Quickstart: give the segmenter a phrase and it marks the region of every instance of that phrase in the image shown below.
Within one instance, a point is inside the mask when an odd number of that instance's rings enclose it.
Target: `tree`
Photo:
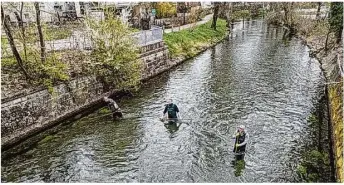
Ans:
[[[12,3],[8,3],[6,7],[11,9],[14,13],[18,22],[19,29],[10,30],[9,16],[4,14],[3,7],[1,4],[1,12],[2,24],[7,36],[9,43],[14,59],[8,56],[8,60],[16,60],[20,70],[24,75],[28,81],[26,81],[32,85],[45,85],[51,93],[55,82],[67,80],[69,78],[67,69],[66,64],[59,60],[57,56],[54,52],[46,53],[44,46],[44,44],[37,47],[36,43],[40,38],[40,43],[44,42],[43,38],[44,34],[48,36],[48,35],[41,26],[40,22],[40,18],[41,17],[37,16],[40,33],[41,34],[37,34],[37,25],[30,26],[24,27],[22,15],[24,3],[18,4]],[[23,45],[23,49],[19,48],[16,47],[15,42],[17,42]],[[29,4],[37,8],[38,2],[37,4]],[[43,52],[40,52],[42,48],[44,49]],[[24,49],[24,58],[23,55],[23,51]],[[43,59],[43,61],[39,59]]]
[[[27,79],[30,79],[30,77],[25,68],[21,57],[14,42],[14,39],[11,31],[10,26],[9,16],[4,14],[3,6],[1,4],[1,16],[3,27],[5,31],[7,37],[10,45],[10,47],[14,56],[15,57],[18,64],[21,70],[24,74]]]
[[[228,10],[226,11],[226,15],[227,27],[230,27],[232,20],[232,18],[231,18],[233,10],[232,9],[232,2],[228,2]]]
[[[177,10],[176,9],[176,5],[175,7],[174,3],[168,2],[158,2],[156,5],[157,13],[157,17],[160,18],[164,18],[171,17],[176,14]]]
[[[339,43],[341,40],[343,28],[343,3],[341,2],[331,2],[330,11],[330,19],[329,17],[330,30],[335,33],[336,39],[337,41],[335,42]]]
[[[187,24],[186,23],[186,13],[188,12],[189,8],[186,3],[187,2],[178,2],[177,5],[177,12],[179,13],[183,13],[183,25]]]
[[[236,11],[232,13],[232,19],[242,19],[243,25],[244,28],[244,23],[245,19],[249,18],[250,17],[250,13],[249,10],[238,10],[240,11]]]
[[[143,2],[138,4],[140,5],[138,6],[141,6],[143,10],[143,11],[140,13],[144,16],[140,17],[140,25],[143,30],[147,30],[150,29],[150,11],[152,7],[152,3]]]
[[[41,51],[40,55],[41,53],[41,62],[44,63],[45,61],[45,54],[46,56],[45,49],[45,44],[43,36],[41,24],[40,19],[40,13],[39,4],[40,3],[36,2],[34,4],[36,12],[36,21],[38,32],[40,44]]]
[[[27,49],[26,38],[25,29],[23,21],[23,12],[24,2],[21,2],[19,13],[19,15],[17,11],[14,12],[17,20],[18,21],[18,25],[21,31],[21,35],[20,36],[22,41],[24,53],[24,61],[27,61]],[[14,7],[16,6],[11,5]]]
[[[321,11],[320,13],[322,2],[317,2],[318,6],[316,15],[316,19],[319,20],[320,19],[320,15]]]
[[[112,15],[108,15],[108,19],[99,22],[91,19],[87,19],[87,24],[92,32],[93,43],[95,43],[95,48],[91,54],[91,59],[92,61],[90,65],[91,70],[104,85],[105,89],[108,89],[112,86],[116,86],[116,89],[135,87],[140,83],[142,66],[141,62],[138,58],[138,49],[130,35],[130,32],[126,25]]]
[[[284,12],[284,25],[291,29],[292,29],[294,23],[293,20],[293,8],[294,2],[285,2],[283,3],[282,4],[282,8]]]
[[[219,12],[219,10],[221,2],[214,2],[214,9],[213,20],[211,25],[211,29],[212,27],[215,31],[216,29],[216,23],[218,18]]]

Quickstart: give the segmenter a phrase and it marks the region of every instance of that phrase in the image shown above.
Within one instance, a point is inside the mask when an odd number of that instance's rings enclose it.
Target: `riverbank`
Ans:
[[[326,79],[326,94],[328,101],[331,126],[332,130],[333,150],[335,162],[336,174],[336,178],[338,182],[344,182],[343,170],[343,101],[343,78],[340,74],[340,70],[339,65],[343,60],[343,51],[342,42],[338,43],[335,43],[335,39],[333,35],[330,34],[328,41],[328,45],[329,46],[325,46],[326,41],[326,37],[323,35],[329,30],[320,23],[316,24],[314,19],[311,24],[306,24],[302,29],[298,30],[297,34],[306,44],[310,49],[310,54],[317,58],[320,63]],[[324,50],[327,47],[327,51]]]
[[[204,24],[191,28],[177,32],[168,33],[164,34],[164,41],[167,45],[172,58],[181,57],[188,58],[196,56],[200,52],[207,48],[208,48],[222,40],[228,35],[228,29],[226,26],[226,21],[222,19],[218,19],[217,26],[216,30],[210,28],[212,22],[211,20]]]
[[[321,44],[324,43],[324,39],[316,38],[301,36],[301,37],[307,44],[313,53],[316,53],[315,56],[319,61],[325,74],[326,78],[327,87],[326,88],[326,93],[328,101],[332,134],[333,146],[333,150],[335,162],[336,174],[336,178],[338,182],[344,182],[343,170],[343,105],[343,77],[339,75],[339,66],[336,60],[343,61],[343,53],[342,55],[343,48],[341,43],[335,45],[326,53],[321,49]]]

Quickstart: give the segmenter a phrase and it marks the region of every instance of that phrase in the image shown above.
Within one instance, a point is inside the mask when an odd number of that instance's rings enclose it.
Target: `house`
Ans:
[[[204,9],[208,9],[213,7],[211,2],[209,1],[203,1],[199,2],[201,3],[201,8]]]
[[[39,3],[41,14],[41,21],[45,23],[50,23],[63,20],[71,21],[76,20],[79,18],[84,18],[87,16],[95,17],[96,19],[101,20],[104,18],[104,8],[111,7],[115,7],[115,15],[124,23],[128,24],[131,17],[133,7],[138,3],[128,2],[129,3],[121,2],[77,2],[79,1],[71,2],[51,2],[50,1]],[[18,23],[14,12],[20,12],[21,3],[17,2],[4,2],[3,5],[5,14],[10,15],[10,21],[14,24]],[[26,23],[35,22],[36,13],[33,2],[24,2],[23,11],[23,21]]]
[[[11,24],[16,24],[18,21],[16,17],[16,14],[20,15],[21,3],[22,2],[5,2],[1,4],[3,5],[4,13],[5,15],[9,15],[10,19]],[[36,13],[34,5],[34,3],[24,2],[23,5],[23,21],[24,23],[28,23],[35,22]],[[52,21],[53,7],[52,3],[39,3],[40,8],[41,12],[41,18],[42,22],[48,22]]]

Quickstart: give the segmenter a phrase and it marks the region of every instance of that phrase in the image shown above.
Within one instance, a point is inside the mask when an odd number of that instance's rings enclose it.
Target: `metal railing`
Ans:
[[[143,30],[139,32],[132,34],[132,36],[137,44],[140,46],[144,46],[149,44],[158,42],[162,41],[163,37],[163,30],[161,27],[157,27],[155,26],[149,30]]]
[[[83,31],[81,32],[76,32],[72,34],[73,35],[68,38],[59,40],[45,41],[46,51],[49,52],[53,51],[72,50],[91,50],[94,48],[94,44],[92,40],[92,34],[88,31]],[[163,37],[163,31],[162,27],[155,26],[149,30],[143,30],[139,32],[131,34],[131,35],[134,39],[137,45],[142,46],[162,41]],[[2,57],[8,57],[13,55],[10,48],[6,46],[6,48],[2,47]],[[18,50],[22,50],[22,46],[18,46]],[[38,43],[33,44],[38,46],[36,47],[39,47],[39,43]]]

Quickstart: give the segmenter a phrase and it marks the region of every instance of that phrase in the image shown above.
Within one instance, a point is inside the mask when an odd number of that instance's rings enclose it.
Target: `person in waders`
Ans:
[[[249,138],[249,136],[245,129],[245,127],[244,125],[240,125],[238,128],[238,129],[234,135],[233,134],[233,138],[235,138],[235,143],[233,151],[235,153],[237,161],[238,160],[243,160],[244,158],[247,142]]]
[[[119,118],[123,118],[123,115],[121,110],[117,104],[114,100],[108,97],[104,97],[104,101],[106,102],[109,109],[112,113],[113,120],[115,120]]]
[[[167,114],[167,119],[169,124],[175,123],[179,120],[177,119],[180,118],[179,114],[179,110],[177,106],[178,105],[175,105],[172,101],[172,99],[170,99],[169,98],[168,103],[165,107],[163,114],[163,118],[162,116],[161,120],[166,117],[166,112]]]

